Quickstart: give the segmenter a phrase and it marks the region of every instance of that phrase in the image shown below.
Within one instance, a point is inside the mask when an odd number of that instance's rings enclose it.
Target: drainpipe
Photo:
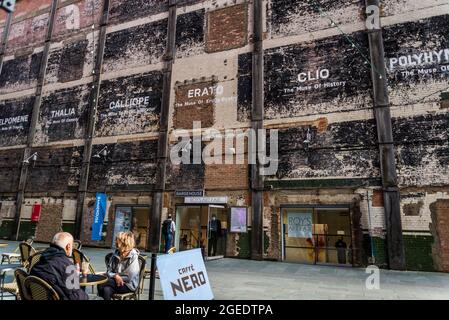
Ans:
[[[384,202],[386,229],[386,241],[388,264],[390,269],[399,270],[405,270],[405,255],[403,242],[401,218],[400,203],[400,195],[397,178],[395,155],[389,97],[388,93],[386,69],[384,57],[384,49],[382,31],[379,15],[379,25],[374,24],[367,25],[367,30],[371,61],[371,71],[373,87],[374,111],[377,126],[380,161]],[[371,6],[376,7],[380,13],[380,0],[365,0],[366,7]]]

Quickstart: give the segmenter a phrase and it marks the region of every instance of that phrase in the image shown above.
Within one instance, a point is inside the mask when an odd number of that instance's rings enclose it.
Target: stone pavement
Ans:
[[[365,269],[327,266],[316,266],[279,262],[232,259],[228,258],[206,262],[206,266],[214,295],[217,300],[227,299],[234,300],[259,300],[282,299],[294,300],[329,299],[449,299],[449,274],[422,272],[407,272],[384,270],[380,270],[380,290],[368,290],[365,285],[366,280],[369,274],[365,273]],[[84,253],[90,257],[96,271],[105,271],[104,256],[111,250],[94,248],[83,248]],[[17,242],[8,242],[10,246],[6,248],[0,248],[0,252],[10,252],[17,246]],[[159,281],[157,281],[155,294],[157,299],[163,299]],[[145,283],[145,292],[141,299],[147,299],[149,283],[148,279]]]

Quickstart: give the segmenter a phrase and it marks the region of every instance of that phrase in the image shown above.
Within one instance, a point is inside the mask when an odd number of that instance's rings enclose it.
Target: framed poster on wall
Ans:
[[[230,232],[241,233],[246,233],[247,231],[247,208],[245,207],[231,207],[231,228]]]
[[[131,220],[132,216],[131,207],[116,207],[115,212],[114,231],[112,247],[115,248],[115,241],[116,237],[119,232],[123,232],[130,231],[131,229]]]

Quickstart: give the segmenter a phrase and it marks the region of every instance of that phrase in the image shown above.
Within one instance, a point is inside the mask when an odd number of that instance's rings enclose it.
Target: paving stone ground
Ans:
[[[366,280],[369,275],[361,268],[351,268],[328,266],[318,266],[279,262],[246,260],[226,258],[207,262],[206,266],[214,295],[217,300],[264,300],[279,299],[296,300],[329,299],[335,300],[360,299],[368,300],[373,299],[439,299],[449,299],[449,274],[432,272],[409,272],[385,270],[380,270],[380,288],[376,290],[370,290],[365,287]],[[84,253],[89,256],[96,271],[105,271],[104,256],[111,250],[94,248],[83,248]],[[9,246],[5,248],[0,248],[0,252],[10,252],[17,246],[17,242],[8,242]],[[156,282],[155,299],[163,299],[159,281]],[[145,293],[141,299],[147,299],[148,293],[149,281],[145,280]],[[11,274],[6,281],[12,281]]]

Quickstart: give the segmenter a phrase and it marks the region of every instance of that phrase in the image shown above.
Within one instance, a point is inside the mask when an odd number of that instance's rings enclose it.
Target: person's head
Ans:
[[[216,214],[212,215],[212,220],[216,220],[216,215],[214,215]]]
[[[168,219],[172,219],[172,215],[170,213],[168,216]]]
[[[339,239],[341,241],[343,241],[344,237],[342,236],[340,236]]]
[[[67,256],[72,256],[73,245],[73,241],[74,241],[73,237],[70,233],[64,232],[59,232],[54,236],[51,243],[60,247],[65,251]]]
[[[116,246],[120,253],[121,254],[127,253],[132,250],[135,246],[135,244],[134,235],[130,232],[119,232],[116,238]]]

